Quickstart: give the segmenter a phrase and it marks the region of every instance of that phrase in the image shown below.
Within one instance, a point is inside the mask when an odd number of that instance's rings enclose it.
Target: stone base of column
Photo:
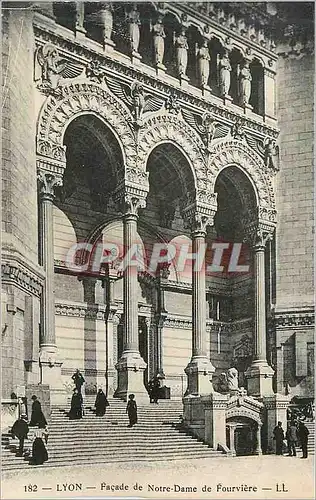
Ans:
[[[196,396],[199,395],[205,395],[210,394],[214,392],[212,382],[212,376],[215,371],[215,368],[210,361],[210,360],[205,357],[192,357],[192,359],[184,370],[187,375],[188,379],[188,384],[185,396],[192,395]]]
[[[116,365],[116,368],[118,372],[118,387],[113,396],[127,401],[130,394],[135,394],[135,399],[137,404],[149,404],[149,396],[144,384],[144,372],[147,366],[139,352],[127,351],[122,353],[122,357]]]
[[[50,389],[50,401],[51,405],[57,405],[63,407],[67,406],[67,396],[65,388],[62,383],[61,371],[61,367],[63,363],[59,360],[57,355],[56,350],[49,350],[43,349],[40,353],[40,359],[39,357],[40,366],[41,384],[49,385]]]
[[[273,395],[272,383],[272,379],[274,372],[272,368],[268,365],[266,361],[255,360],[247,370],[245,374],[248,384],[248,395],[258,397],[269,396]]]
[[[266,443],[267,453],[274,453],[275,443],[273,439],[273,431],[279,421],[282,422],[282,426],[285,434],[287,429],[287,411],[290,401],[291,396],[285,396],[281,394],[274,394],[271,396],[263,397],[263,401],[265,409],[266,415],[266,420],[265,424],[266,430]]]

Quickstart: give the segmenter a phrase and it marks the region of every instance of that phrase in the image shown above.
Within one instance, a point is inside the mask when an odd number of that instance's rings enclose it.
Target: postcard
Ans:
[[[314,289],[313,274],[314,2],[149,2],[95,1],[87,2],[2,2],[2,314],[1,451],[3,499],[109,498],[276,499],[314,499],[315,408],[314,403]]]

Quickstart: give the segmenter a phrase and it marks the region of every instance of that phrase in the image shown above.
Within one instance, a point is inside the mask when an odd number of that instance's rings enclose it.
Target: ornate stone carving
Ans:
[[[140,14],[137,8],[137,4],[133,4],[132,7],[126,15],[127,27],[129,47],[131,55],[134,56],[139,57],[138,50],[140,38],[140,29],[139,27],[141,23],[140,20]]]
[[[176,63],[178,76],[182,79],[187,79],[186,74],[187,65],[188,61],[188,44],[186,35],[186,31],[184,27],[182,27],[180,32],[176,37],[174,34],[174,43],[176,54]]]
[[[125,187],[116,192],[114,196],[116,202],[120,211],[125,215],[131,215],[138,216],[138,210],[146,207],[146,197],[147,193],[139,191],[136,189],[132,189],[128,187]]]
[[[244,128],[245,124],[245,120],[241,118],[237,118],[237,119],[233,125],[232,128],[231,134],[233,138],[237,140],[242,141],[245,139],[245,130]]]
[[[170,94],[170,84],[157,79],[149,74],[140,74],[136,68],[124,66],[118,61],[111,59],[107,59],[103,66],[104,71],[113,73],[114,72],[119,73],[127,81],[131,83],[136,80],[143,84],[147,88],[151,88],[154,92],[158,92],[167,96]],[[188,106],[201,109],[201,115],[206,109],[217,117],[216,118],[232,122],[239,116],[239,113],[232,108],[223,107],[201,96],[200,97],[194,96],[181,89],[177,89],[175,93],[180,103],[184,103]],[[41,43],[46,42],[54,44],[57,48],[67,52],[75,57],[77,56],[88,64],[96,56],[88,48],[75,44],[71,41],[61,38],[50,32],[47,32],[44,27],[41,27],[39,22],[36,22],[34,28],[35,34],[41,41]],[[263,137],[267,135],[276,139],[279,133],[277,129],[265,123],[259,122],[255,119],[247,116],[247,129],[254,131]],[[102,54],[100,49],[100,55]]]
[[[43,143],[48,148],[49,144],[53,144],[55,148],[59,148],[64,151],[63,140],[63,136],[66,128],[71,120],[76,116],[85,112],[95,113],[110,126],[120,145],[126,166],[132,168],[136,166],[137,161],[136,146],[133,128],[131,125],[131,115],[126,107],[119,102],[104,89],[94,84],[86,83],[80,83],[63,86],[61,95],[57,98],[52,96],[48,97],[39,115],[37,135],[37,152],[42,154],[43,150]],[[123,165],[117,165],[119,179],[124,179],[124,169]],[[48,149],[45,153],[49,154]]]
[[[183,116],[188,123],[200,133],[204,142],[207,151],[209,151],[211,147],[213,140],[223,138],[228,135],[229,129],[227,126],[217,123],[214,118],[210,113],[206,112],[201,116],[188,110],[184,108],[182,111]]]
[[[86,74],[88,78],[94,82],[99,83],[100,83],[104,80],[105,74],[105,73],[99,60],[92,60],[86,70]]]
[[[38,88],[45,93],[50,93],[56,90],[59,84],[61,78],[74,78],[79,76],[84,70],[84,66],[75,62],[64,59],[59,56],[57,48],[51,44],[47,44],[38,48],[37,48],[35,57],[35,81],[42,80],[38,85]],[[38,68],[36,65],[39,65],[40,71]]]
[[[42,200],[43,199],[53,200],[55,196],[55,188],[62,185],[62,177],[51,173],[43,172],[39,171],[37,175],[38,182],[40,187],[40,192]]]
[[[250,69],[249,65],[250,63],[249,59],[244,59],[241,66],[238,78],[238,92],[240,101],[240,105],[244,106],[248,105],[251,93],[251,86],[252,78]]]
[[[7,259],[2,254],[1,274],[2,284],[7,283],[14,284],[21,288],[27,292],[32,294],[38,297],[42,294],[42,290],[44,278],[35,274],[32,270],[28,268],[23,264],[11,258]]]
[[[171,142],[176,145],[188,160],[197,190],[197,200],[205,204],[214,202],[214,194],[209,188],[208,178],[206,174],[206,168],[205,159],[200,151],[204,149],[203,143],[197,134],[182,120],[178,116],[167,114],[162,114],[157,116],[144,120],[144,125],[140,132],[139,137],[138,158],[140,163],[145,164],[150,153],[155,146],[164,142]]]
[[[200,85],[202,89],[206,88],[208,86],[208,82],[210,73],[210,62],[211,58],[208,46],[208,40],[204,38],[200,47],[196,45],[196,49],[197,69],[199,85]]]
[[[275,205],[275,199],[273,190],[271,180],[265,172],[265,167],[262,159],[244,144],[235,140],[224,142],[214,146],[211,154],[208,168],[211,192],[213,193],[216,179],[222,169],[229,165],[235,165],[240,167],[251,179],[255,188],[258,201],[260,218],[274,225],[276,216]]]
[[[154,60],[155,64],[158,69],[165,69],[165,66],[163,65],[164,51],[164,43],[165,33],[163,23],[163,16],[159,13],[155,24],[151,25],[151,32],[153,37],[154,53]]]
[[[276,140],[269,138],[268,137],[265,143],[265,163],[266,167],[270,169],[274,172],[278,172],[280,168],[279,165],[279,148],[276,144]]]
[[[313,326],[315,323],[315,315],[313,310],[308,311],[289,311],[279,312],[275,313],[274,320],[274,325],[277,327],[295,328],[299,326],[301,327],[308,326]]]
[[[114,78],[106,77],[106,82],[110,90],[120,99],[129,106],[132,111],[134,119],[134,124],[138,127],[143,125],[142,117],[144,113],[157,111],[164,105],[164,101],[158,97],[143,93],[145,92],[142,84],[136,81],[134,81],[130,87],[118,81]]]
[[[219,59],[218,63],[219,79],[220,95],[223,97],[229,95],[230,84],[231,80],[231,70],[232,70],[229,58],[229,53],[227,49],[225,49],[224,52]]]
[[[198,233],[205,235],[207,226],[210,226],[214,224],[214,219],[216,212],[216,208],[213,209],[209,208],[194,206],[182,209],[182,215],[184,220],[185,226],[191,230],[191,232],[195,234]]]
[[[175,93],[170,93],[166,101],[165,106],[166,110],[170,113],[177,114],[179,114],[181,110],[181,107],[178,101],[177,97]]]

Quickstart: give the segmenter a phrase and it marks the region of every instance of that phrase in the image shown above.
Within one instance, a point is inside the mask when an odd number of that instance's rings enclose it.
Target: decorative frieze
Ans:
[[[105,321],[106,317],[105,305],[95,305],[95,306],[84,304],[68,304],[55,302],[55,314],[59,316],[76,317],[80,318],[84,318]]]
[[[287,328],[292,328],[309,326],[313,326],[315,323],[315,315],[313,310],[305,311],[289,311],[279,312],[275,313],[274,318],[274,324],[276,328],[284,327]]]
[[[43,286],[44,278],[36,273],[30,269],[23,263],[11,258],[7,259],[2,255],[1,272],[1,278],[3,284],[11,284],[18,287],[24,291],[32,294],[38,297],[42,294],[42,290]]]
[[[232,122],[236,121],[237,117],[242,115],[243,111],[229,108],[220,103],[219,99],[214,96],[207,95],[207,100],[196,88],[196,95],[193,94],[195,90],[193,87],[189,93],[181,89],[170,80],[164,83],[163,78],[157,78],[150,75],[150,68],[133,66],[128,66],[120,61],[108,56],[105,60],[101,47],[99,55],[95,49],[92,55],[90,48],[82,41],[81,45],[74,44],[72,40],[67,38],[66,33],[61,36],[56,34],[45,26],[41,26],[41,22],[35,18],[34,30],[39,46],[49,43],[54,45],[61,53],[69,55],[72,60],[78,60],[86,66],[93,64],[98,66],[99,70],[110,76],[116,75],[120,75],[118,79],[123,83],[131,85],[133,81],[137,81],[144,86],[144,89],[166,100],[171,92],[175,95],[178,101],[189,107],[193,108],[202,115],[206,111],[210,112],[219,119]],[[247,117],[247,128],[263,136],[270,136],[274,138],[278,137],[278,129],[252,117]]]

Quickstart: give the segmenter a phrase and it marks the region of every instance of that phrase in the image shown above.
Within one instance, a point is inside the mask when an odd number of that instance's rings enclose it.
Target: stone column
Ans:
[[[269,68],[265,67],[263,70],[263,80],[262,85],[263,83],[264,99],[264,119],[266,123],[272,120],[275,121],[276,119],[276,91],[275,86],[276,88],[275,81],[276,77],[275,66],[275,62],[271,61],[272,66]]]
[[[75,2],[75,15],[74,30],[76,37],[81,36],[85,36],[86,32],[86,30],[84,27],[84,2]]]
[[[188,387],[185,395],[205,395],[213,392],[212,377],[215,369],[210,360],[207,350],[206,311],[205,263],[205,245],[206,227],[211,220],[209,216],[202,215],[196,212],[190,215],[190,222],[192,234],[192,251],[194,258],[192,261],[192,357],[185,371],[188,377]]]
[[[53,211],[54,189],[62,184],[62,177],[56,174],[39,171],[38,178],[40,189],[40,231],[41,261],[45,274],[45,280],[42,297],[41,326],[40,353],[41,384],[49,384],[51,391],[51,399],[52,403],[59,402],[63,392],[61,381],[61,361],[58,359],[55,335],[55,312],[54,289],[54,252],[53,229]]]
[[[259,227],[256,232],[256,240],[253,248],[254,252],[255,297],[255,349],[253,362],[246,372],[245,375],[248,380],[248,394],[254,396],[262,397],[263,396],[268,396],[273,394],[272,383],[272,379],[274,372],[272,368],[268,365],[266,357],[266,314],[265,291],[265,247],[266,243],[272,236],[271,228],[268,229]]]
[[[128,195],[124,198],[123,233],[123,240],[125,256],[125,268],[123,271],[123,298],[124,302],[123,306],[124,318],[124,346],[122,355],[116,366],[118,373],[118,387],[115,396],[126,400],[129,394],[134,393],[137,402],[148,403],[149,399],[147,391],[144,385],[144,372],[146,368],[146,364],[140,355],[138,337],[138,271],[137,266],[131,264],[127,261],[126,256],[136,242],[137,236],[137,231],[138,209],[145,207],[145,199]]]
[[[261,437],[261,431],[262,425],[258,423],[257,426],[256,439],[257,437],[256,442],[257,442],[256,447],[255,454],[258,455],[262,455]]]

